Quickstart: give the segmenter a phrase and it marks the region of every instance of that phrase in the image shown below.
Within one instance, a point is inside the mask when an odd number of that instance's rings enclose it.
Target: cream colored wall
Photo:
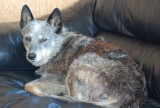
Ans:
[[[20,19],[20,15],[22,6],[25,4],[27,4],[30,8],[35,18],[48,14],[50,14],[54,8],[59,7],[57,8],[63,9],[69,6],[79,0],[0,0],[0,22],[6,22],[19,21]]]

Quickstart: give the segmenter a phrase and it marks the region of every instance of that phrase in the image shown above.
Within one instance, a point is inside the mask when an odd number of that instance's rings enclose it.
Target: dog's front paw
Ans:
[[[25,90],[34,94],[38,96],[45,96],[47,95],[43,93],[38,86],[31,83],[27,83],[24,88]]]

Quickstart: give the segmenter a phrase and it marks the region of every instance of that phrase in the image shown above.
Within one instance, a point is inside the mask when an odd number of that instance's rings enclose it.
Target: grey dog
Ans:
[[[58,8],[54,9],[54,10],[46,20],[35,20],[28,6],[24,5],[21,13],[20,30],[23,37],[23,41],[26,51],[27,51],[26,56],[29,62],[35,66],[37,66],[40,68],[35,72],[42,77],[30,82],[25,85],[25,89],[37,95],[42,96],[52,96],[61,99],[65,99],[72,102],[74,100],[91,103],[107,108],[142,108],[146,100],[147,96],[146,83],[144,74],[139,67],[133,60],[126,51],[111,43],[103,41],[96,39],[90,38],[81,34],[77,34],[73,32],[69,32],[64,26],[60,11]]]

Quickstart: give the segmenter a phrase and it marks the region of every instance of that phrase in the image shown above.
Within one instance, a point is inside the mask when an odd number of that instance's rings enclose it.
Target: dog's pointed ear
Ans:
[[[28,6],[26,5],[24,5],[21,12],[21,16],[20,25],[20,29],[23,29],[28,22],[34,20],[34,18]]]
[[[48,18],[47,21],[49,24],[54,26],[55,28],[56,26],[56,32],[57,34],[60,33],[61,30],[63,26],[62,18],[60,10],[57,8],[55,8]]]

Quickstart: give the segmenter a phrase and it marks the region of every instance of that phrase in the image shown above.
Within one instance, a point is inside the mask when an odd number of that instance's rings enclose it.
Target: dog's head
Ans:
[[[61,34],[63,27],[61,13],[58,8],[54,9],[54,10],[50,15],[47,20],[42,21],[38,20],[35,20],[28,6],[26,5],[24,5],[21,12],[20,28],[22,36],[23,36],[23,41],[25,48],[27,52],[26,56],[29,62],[36,66],[40,66],[44,64],[59,51],[60,47],[60,43],[62,43],[64,39],[62,35]]]

